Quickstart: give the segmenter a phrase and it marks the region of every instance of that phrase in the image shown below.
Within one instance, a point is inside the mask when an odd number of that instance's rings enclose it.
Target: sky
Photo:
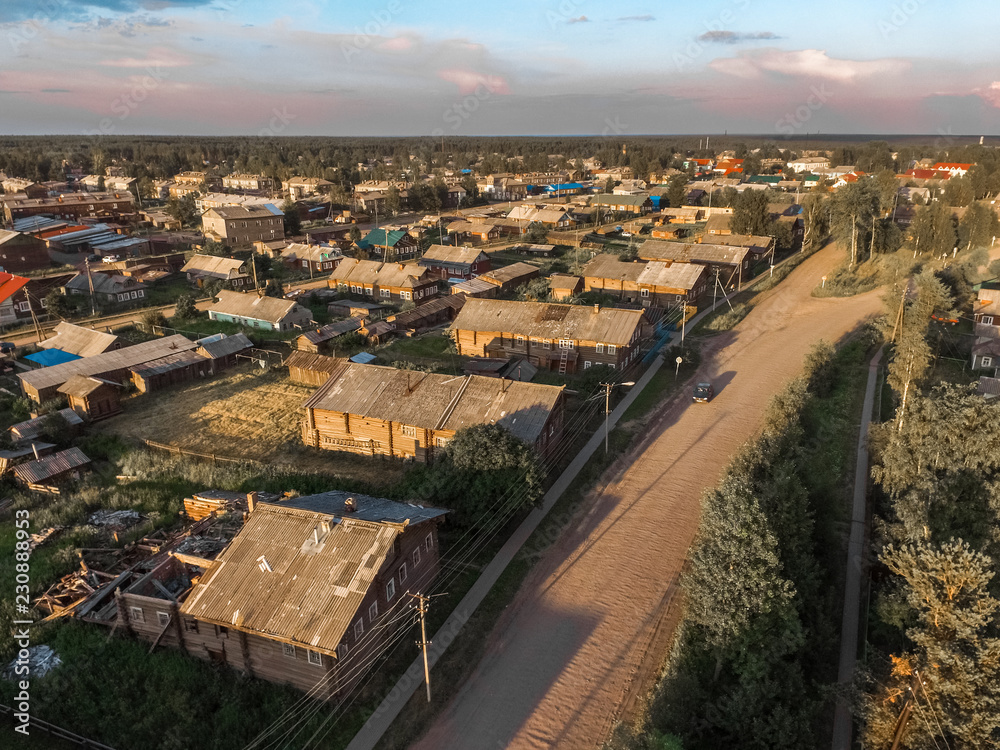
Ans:
[[[499,2],[432,0],[321,1],[311,0],[0,0],[0,134],[344,135],[606,135],[750,133],[779,136],[833,133],[988,135],[1000,133],[1000,13],[986,0],[841,0],[837,2],[770,0],[705,0],[696,3],[575,0],[506,0]]]

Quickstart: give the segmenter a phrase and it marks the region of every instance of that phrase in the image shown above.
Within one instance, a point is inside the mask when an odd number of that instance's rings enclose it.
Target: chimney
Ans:
[[[345,501],[345,512],[352,513],[356,512],[357,508],[357,500],[353,497],[348,497]]]
[[[257,491],[252,491],[247,494],[248,513],[252,513],[254,510],[257,502],[258,496]]]

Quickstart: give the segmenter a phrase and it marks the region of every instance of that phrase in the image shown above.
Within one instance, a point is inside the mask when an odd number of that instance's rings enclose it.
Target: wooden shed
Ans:
[[[337,369],[342,360],[324,355],[296,351],[291,353],[284,363],[289,368],[289,377],[293,382],[312,386],[322,386]]]
[[[14,466],[13,469],[17,482],[31,490],[58,493],[58,487],[79,478],[92,462],[79,448],[73,447],[54,454]]]
[[[118,383],[94,376],[74,375],[56,390],[67,396],[70,407],[80,416],[95,421],[115,415],[121,411],[120,396],[121,387]]]

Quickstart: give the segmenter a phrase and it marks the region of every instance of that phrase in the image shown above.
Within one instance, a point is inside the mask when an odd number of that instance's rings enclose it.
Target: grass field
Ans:
[[[369,458],[306,448],[301,442],[299,428],[303,414],[301,406],[316,389],[294,383],[278,372],[241,369],[225,376],[196,383],[187,383],[150,394],[139,394],[125,401],[123,413],[99,424],[100,430],[139,440],[150,440],[208,454],[253,460],[273,465],[286,465],[298,471],[326,473],[383,486],[397,481],[404,473],[404,466],[395,462],[379,462],[377,468]]]

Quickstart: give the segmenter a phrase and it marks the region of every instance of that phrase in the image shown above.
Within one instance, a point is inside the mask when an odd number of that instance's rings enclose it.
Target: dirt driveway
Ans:
[[[832,245],[807,260],[765,298],[734,331],[717,336],[707,344],[698,378],[714,382],[717,396],[710,404],[694,404],[682,395],[665,406],[645,441],[617,475],[603,478],[607,484],[594,494],[557,542],[537,564],[491,634],[486,654],[464,687],[415,748],[421,750],[582,749],[598,747],[624,709],[649,686],[668,645],[677,611],[670,606],[678,576],[697,527],[701,493],[715,484],[734,451],[757,431],[769,400],[801,369],[805,353],[820,339],[835,342],[881,309],[878,291],[850,299],[812,298],[809,292],[841,261],[843,253]]]

